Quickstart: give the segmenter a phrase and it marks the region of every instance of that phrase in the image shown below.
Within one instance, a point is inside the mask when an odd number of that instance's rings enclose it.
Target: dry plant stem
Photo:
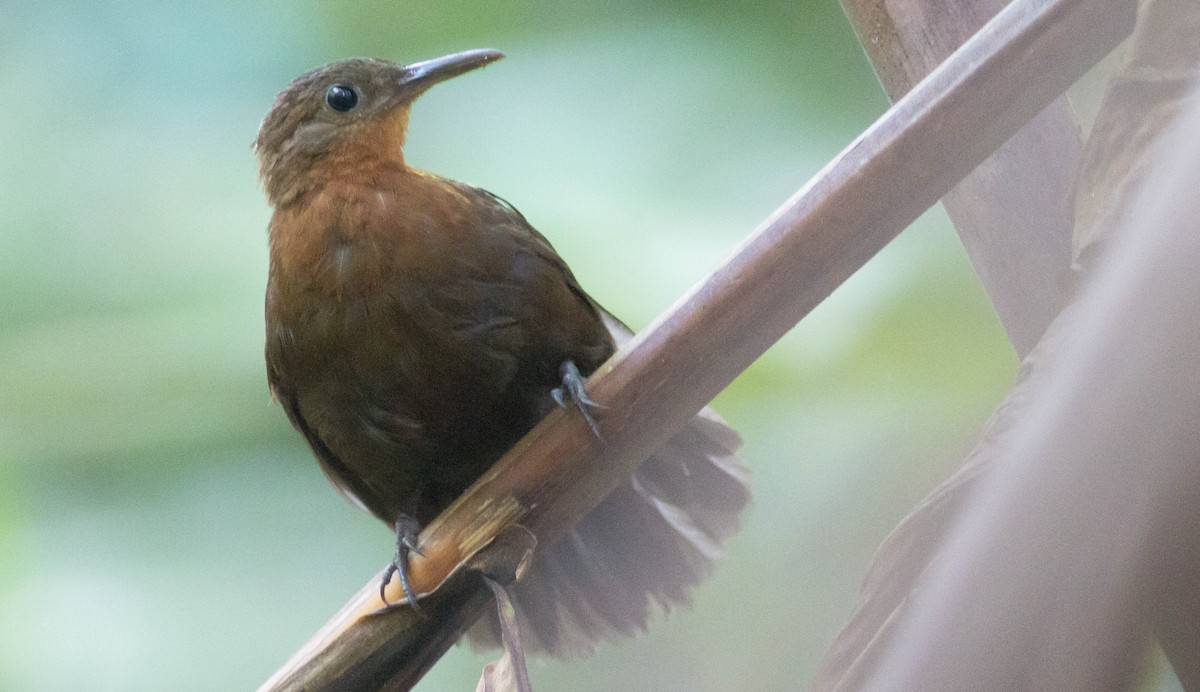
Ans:
[[[505,587],[495,581],[485,577],[485,581],[494,596],[502,633],[503,645],[503,653],[500,659],[488,664],[485,668],[476,692],[531,692],[532,686],[529,679],[524,649],[514,607]]]
[[[1025,372],[1046,352],[1047,346],[1038,340],[1069,299],[1065,278],[1071,263],[1072,212],[1069,205],[1082,147],[1079,131],[1064,96],[1058,98],[944,196],[942,200],[1016,351],[1025,360]],[[815,689],[856,689],[888,637],[894,636],[895,620],[925,568],[936,545],[959,510],[966,495],[990,463],[993,441],[1011,426],[1028,397],[1021,378],[986,427],[985,437],[960,470],[902,522],[881,548],[865,580],[857,610],[835,640],[814,679]],[[842,0],[843,7],[890,99],[898,99],[1007,4],[1007,0]],[[1037,343],[1038,357],[1028,357]]]
[[[1139,626],[1144,600],[1161,579],[1158,568],[1197,554],[1200,483],[1195,451],[1200,448],[1200,370],[1196,365],[1196,344],[1200,342],[1200,226],[1200,94],[1157,150],[1157,165],[1105,255],[1072,310],[1070,337],[1029,379],[1033,399],[1019,423],[1001,444],[1000,460],[958,522],[885,655],[862,689],[981,690],[1040,689],[1065,690],[1114,690],[1127,688],[1143,653],[1144,630]]]
[[[1179,101],[1186,92],[1183,85],[1195,82],[1200,65],[1200,45],[1193,40],[1200,22],[1200,11],[1188,0],[1151,0],[1143,3],[1127,64],[1113,81],[1088,145],[1078,198],[1076,240],[1083,243],[1110,236],[1122,217],[1113,211],[1134,209],[1133,196],[1157,164],[1155,144],[1178,111]],[[980,441],[959,470],[901,522],[882,545],[864,581],[858,608],[830,649],[815,680],[816,689],[861,689],[882,655],[900,635],[899,628],[926,571],[972,492],[1001,462],[1002,442],[1024,415],[1034,396],[1027,380],[1043,368],[1046,360],[1074,338],[1070,309],[1056,319],[1022,367],[1020,378],[986,426]],[[1200,655],[1195,643],[1200,637],[1200,600],[1194,588],[1200,562],[1183,554],[1159,570],[1158,588],[1145,613],[1185,688],[1200,690]],[[1041,168],[1025,171],[1016,168],[1008,173],[1012,178],[1036,180],[1043,172]]]
[[[1073,219],[1070,203],[1082,148],[1079,130],[1065,96],[1058,98],[944,196],[943,203],[1019,357],[1026,356],[1067,301]],[[890,99],[898,100],[1009,2],[1006,0],[842,0],[843,7]]]
[[[1114,12],[1108,0],[1017,0],[909,93],[773,215],[722,265],[613,357],[589,382],[589,392],[604,408],[599,422],[607,444],[600,446],[579,416],[555,410],[421,534],[424,556],[412,560],[412,580],[418,593],[428,593],[507,525],[522,523],[545,545],[580,518],[736,376],[888,242],[1126,35],[1132,24],[1132,13]],[[359,624],[349,608],[276,675],[266,689],[299,688],[297,681],[322,679],[321,666],[357,671],[378,664],[370,650],[341,647],[339,657],[321,654]],[[423,605],[432,624],[477,615],[486,600],[466,599],[473,610],[469,615],[436,596]],[[414,665],[426,666],[450,645],[448,636],[415,642]],[[403,640],[415,636],[399,627],[393,636]]]
[[[1111,81],[1086,150],[1077,199],[1076,254],[1085,268],[1135,208],[1133,201],[1160,167],[1159,142],[1186,104],[1195,98],[1195,86],[1200,80],[1200,6],[1191,0],[1142,0],[1137,25],[1124,64]],[[1187,690],[1200,690],[1200,591],[1200,555],[1185,552],[1164,563],[1146,617],[1177,676]]]

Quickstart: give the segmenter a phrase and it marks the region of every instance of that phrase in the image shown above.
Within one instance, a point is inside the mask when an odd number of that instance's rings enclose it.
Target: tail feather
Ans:
[[[643,465],[634,477],[650,494],[684,511],[691,521],[719,543],[737,530],[737,516],[749,501],[749,473],[733,453],[741,439],[718,420],[698,417],[691,424],[656,453],[656,458]],[[707,434],[711,429],[734,435],[718,447]]]
[[[675,606],[689,604],[691,590],[708,576],[725,540],[737,530],[741,512],[749,502],[749,473],[734,454],[741,438],[713,412],[706,408],[564,537],[545,550],[511,591],[527,650],[559,656],[587,655],[598,641],[621,639],[645,628],[656,611],[668,612]],[[500,642],[498,624],[494,615],[480,621],[468,634],[473,646],[495,646]]]

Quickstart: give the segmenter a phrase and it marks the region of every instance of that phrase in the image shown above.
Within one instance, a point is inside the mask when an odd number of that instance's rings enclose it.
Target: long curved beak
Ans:
[[[404,91],[410,93],[420,93],[438,83],[487,65],[504,57],[502,52],[492,49],[476,49],[456,53],[433,59],[419,62],[404,66],[399,82]]]

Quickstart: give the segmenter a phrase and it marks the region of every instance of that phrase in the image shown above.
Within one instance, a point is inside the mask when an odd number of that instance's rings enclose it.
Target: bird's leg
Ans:
[[[411,584],[409,573],[409,554],[423,555],[418,546],[418,540],[421,528],[417,521],[408,515],[401,514],[395,523],[396,539],[396,551],[394,559],[385,570],[380,587],[380,597],[386,606],[390,606],[385,594],[386,588],[390,582],[393,575],[398,575],[406,598],[409,604],[417,614],[421,614],[421,610],[417,603],[417,598]]]
[[[603,441],[599,428],[593,415],[593,411],[602,407],[589,397],[585,389],[585,380],[578,368],[572,360],[566,359],[559,368],[562,386],[552,389],[551,394],[555,402],[562,408],[566,408],[568,398],[579,411],[593,434],[598,440]]]

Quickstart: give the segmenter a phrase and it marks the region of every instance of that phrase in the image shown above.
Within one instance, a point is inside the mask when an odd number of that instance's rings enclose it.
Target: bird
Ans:
[[[409,603],[418,603],[407,577],[408,560],[419,548],[420,531],[554,407],[573,404],[597,434],[602,411],[588,398],[584,382],[633,333],[591,298],[547,239],[510,203],[490,192],[409,166],[403,152],[413,102],[434,85],[502,59],[500,51],[479,48],[406,65],[379,59],[344,59],[303,73],[279,93],[260,126],[254,145],[263,189],[270,207],[265,359],[270,392],[308,444],[333,487],[395,531],[396,551],[382,586],[397,572]],[[707,407],[563,537],[538,552],[535,561],[510,592],[528,651],[560,657],[590,653],[597,643],[644,631],[654,614],[687,603],[750,503],[749,473],[736,455],[741,437]],[[499,643],[499,625],[494,615],[476,623],[467,636],[482,648]],[[465,127],[488,107],[463,115]]]

